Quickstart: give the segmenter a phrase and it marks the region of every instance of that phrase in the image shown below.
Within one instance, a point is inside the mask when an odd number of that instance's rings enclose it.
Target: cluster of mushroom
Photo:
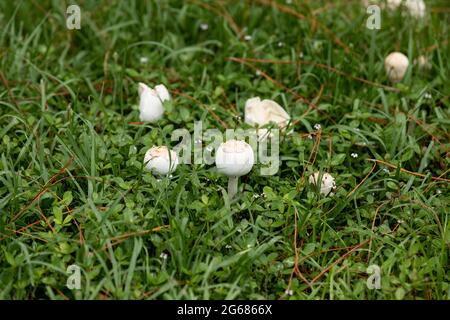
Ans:
[[[252,147],[244,141],[236,140],[228,140],[220,145],[217,150],[215,156],[215,161],[218,172],[223,174],[229,178],[228,187],[228,194],[231,199],[237,193],[238,185],[238,178],[249,173],[252,169],[254,164],[254,155]],[[259,140],[264,139],[270,135],[269,130],[263,127],[272,123],[284,131],[288,125],[290,120],[290,116],[279,104],[272,100],[266,99],[262,100],[257,96],[246,101],[245,106],[245,122],[250,125],[256,128]],[[140,98],[139,107],[141,121],[150,122],[155,122],[162,118],[164,111],[164,107],[163,102],[171,99],[169,92],[163,84],[158,85],[153,89],[142,83],[139,83],[139,94]],[[175,171],[179,163],[177,153],[165,146],[154,146],[145,153],[144,162],[145,169],[159,176],[165,176]],[[320,192],[325,196],[332,195],[331,190],[335,189],[334,179],[326,172],[322,177]],[[319,172],[317,172],[309,178],[310,183],[316,185],[319,178]]]
[[[404,8],[406,13],[417,19],[424,19],[426,12],[426,6],[424,0],[385,0],[387,9],[392,11]],[[366,7],[373,4],[378,5],[383,8],[385,7],[384,0],[380,1],[381,0],[363,0],[363,5]]]
[[[406,9],[403,11],[417,19],[423,19],[426,14],[426,6],[424,0],[388,0],[384,1],[376,0],[363,0],[363,5],[366,7],[373,4],[378,5],[383,8],[386,7],[390,10]],[[384,63],[385,70],[388,78],[391,82],[396,83],[402,81],[409,67],[409,60],[407,56],[400,52],[392,52],[385,58]],[[413,62],[420,70],[425,71],[431,69],[431,65],[427,56],[421,55]]]

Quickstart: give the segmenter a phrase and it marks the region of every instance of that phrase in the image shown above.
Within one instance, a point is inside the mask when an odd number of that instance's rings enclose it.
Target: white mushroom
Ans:
[[[170,173],[175,171],[179,161],[176,152],[168,149],[168,147],[164,146],[154,146],[145,153],[144,159],[144,163],[146,170],[150,171],[154,174],[159,175],[166,175]]]
[[[330,195],[331,196],[335,193],[331,192],[336,189],[336,185],[335,180],[330,174],[326,173],[322,173],[321,177],[320,192],[322,195],[326,196]],[[315,185],[317,185],[317,181],[319,180],[320,172],[315,172],[314,174],[309,177],[309,183]]]
[[[148,122],[154,122],[162,118],[164,111],[163,102],[170,99],[170,95],[166,87],[162,84],[158,85],[153,89],[149,87],[143,83],[139,83],[139,92],[140,100],[139,104],[140,116],[140,120]]]
[[[161,100],[163,102],[167,100],[168,101],[171,99],[170,94],[168,90],[165,85],[161,84],[157,85],[156,84],[155,88],[154,88],[158,96]]]
[[[427,71],[431,69],[432,67],[432,66],[428,58],[429,57],[423,56],[425,55],[421,55],[414,60],[414,65],[415,65],[422,71]]]
[[[236,194],[238,185],[238,178],[249,173],[253,167],[254,161],[254,157],[253,150],[250,145],[243,141],[235,140],[230,140],[223,143],[218,147],[215,157],[216,166],[219,172],[229,177],[228,188],[228,194],[231,199]]]
[[[386,72],[390,81],[393,82],[398,82],[402,80],[405,75],[408,68],[409,62],[408,58],[404,54],[400,52],[393,52],[388,55],[385,59],[384,64]]]
[[[424,18],[425,16],[426,10],[426,6],[423,0],[404,0],[403,3],[405,7],[408,11],[410,15],[416,18]]]
[[[248,99],[245,104],[245,122],[252,126],[256,126],[261,127],[268,124],[272,122],[282,129],[286,127],[290,119],[289,114],[278,104],[275,101],[267,99],[262,100],[258,97],[253,97],[255,98]],[[258,134],[260,138],[267,136],[268,129],[258,129]]]

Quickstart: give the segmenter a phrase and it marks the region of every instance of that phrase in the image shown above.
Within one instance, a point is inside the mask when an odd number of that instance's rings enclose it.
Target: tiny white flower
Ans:
[[[261,74],[261,71],[260,70],[256,70],[255,74],[258,76],[262,75]]]
[[[321,125],[318,123],[314,125],[314,129],[316,130],[320,130],[321,129]]]
[[[304,56],[303,52],[300,52],[299,54],[299,58],[302,59]]]
[[[258,198],[261,196],[259,194],[255,194],[254,193],[253,198]]]
[[[313,138],[311,134],[310,134],[306,137],[311,140],[313,139]]]
[[[204,31],[208,30],[209,26],[207,23],[203,23],[201,24],[200,25],[200,29]]]
[[[237,230],[240,234],[242,231],[242,229],[241,228],[237,228]]]
[[[351,157],[353,158],[357,158],[358,156],[358,154],[356,153],[351,153]]]
[[[399,224],[403,224],[405,221],[401,219],[397,219],[399,220],[397,221]]]
[[[225,247],[226,249],[230,249],[233,247],[230,245],[226,245]]]
[[[293,290],[290,290],[286,289],[285,292],[286,295],[292,296],[293,294]]]
[[[167,254],[163,252],[160,254],[160,258],[164,260],[166,260],[168,258],[168,254]]]
[[[424,98],[429,100],[432,99],[432,95],[431,94],[427,92],[427,93],[424,94]]]
[[[284,43],[280,41],[280,43],[279,41],[277,45],[279,46],[277,47],[281,47],[285,44]]]
[[[245,35],[244,38],[244,40],[249,41],[253,40],[252,39],[252,36],[250,35]]]
[[[383,170],[385,173],[389,173],[389,170],[387,168],[383,168]]]
[[[439,195],[443,193],[442,192],[439,188],[437,191],[436,189],[436,193]]]
[[[140,57],[140,63],[142,64],[146,64],[148,61],[148,57],[142,56],[144,57]]]

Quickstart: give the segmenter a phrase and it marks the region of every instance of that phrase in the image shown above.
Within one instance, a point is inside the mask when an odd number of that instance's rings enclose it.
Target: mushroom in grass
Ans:
[[[330,174],[326,173],[322,173],[322,176],[320,172],[316,172],[310,176],[309,179],[309,183],[313,185],[317,185],[318,180],[319,182],[319,177],[321,176],[320,191],[321,194],[325,196],[331,196],[335,193],[332,192],[336,189],[336,185],[335,180]]]
[[[245,104],[245,122],[250,125],[254,127],[256,126],[261,127],[270,123],[275,123],[281,130],[285,129],[288,124],[290,120],[290,116],[279,104],[272,100],[266,99],[262,100],[258,97],[253,97],[255,98],[248,99]],[[258,138],[263,139],[268,136],[268,130],[258,128]]]
[[[217,150],[215,157],[215,162],[219,172],[229,177],[228,188],[228,194],[230,198],[233,198],[237,191],[239,177],[248,174],[252,169],[254,162],[254,157],[253,150],[250,145],[243,141],[235,140],[229,140],[229,141],[222,143]]]
[[[407,71],[409,65],[409,61],[407,57],[403,53],[399,52],[392,52],[386,57],[384,62],[385,70],[390,81],[395,83],[401,81],[404,77]]]
[[[153,89],[149,87],[143,83],[139,83],[139,94],[140,100],[139,104],[140,118],[141,121],[150,122],[154,122],[162,118],[164,111],[163,102],[170,99],[170,95],[166,87],[162,84],[158,85]]]
[[[164,176],[175,171],[178,165],[178,157],[175,151],[170,150],[165,146],[154,146],[145,153],[144,159],[144,163],[146,170],[151,171],[154,175]]]

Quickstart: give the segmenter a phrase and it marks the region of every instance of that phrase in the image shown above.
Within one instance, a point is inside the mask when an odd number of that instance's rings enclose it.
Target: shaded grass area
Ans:
[[[446,1],[427,1],[428,13],[425,23],[401,16],[400,12],[382,12],[382,29],[373,32],[364,27],[368,16],[358,1],[233,1],[81,1],[81,30],[66,30],[65,4],[59,1],[1,2],[0,9],[0,298],[22,299],[350,299],[450,299],[449,246],[450,242],[449,193],[449,8]],[[225,192],[227,180],[208,165],[180,165],[172,177],[160,180],[143,171],[143,153],[153,145],[176,145],[169,139],[174,128],[193,130],[194,121],[202,121],[204,128],[247,128],[243,122],[244,100],[256,96],[275,100],[291,114],[293,134],[282,136],[280,151],[282,163],[276,176],[259,176],[258,166],[241,181],[238,197],[229,203]],[[172,95],[164,119],[156,124],[139,124],[137,83],[166,84]],[[394,86],[387,82],[383,67],[384,56],[395,50],[404,52],[412,61],[420,55],[429,56],[433,68],[425,73],[412,65],[403,82]],[[319,169],[335,176],[338,188],[334,197],[322,197],[307,181],[308,176]],[[69,290],[66,286],[68,265],[77,264],[82,270],[81,290]],[[367,289],[367,267],[374,264],[381,268],[381,290]]]

